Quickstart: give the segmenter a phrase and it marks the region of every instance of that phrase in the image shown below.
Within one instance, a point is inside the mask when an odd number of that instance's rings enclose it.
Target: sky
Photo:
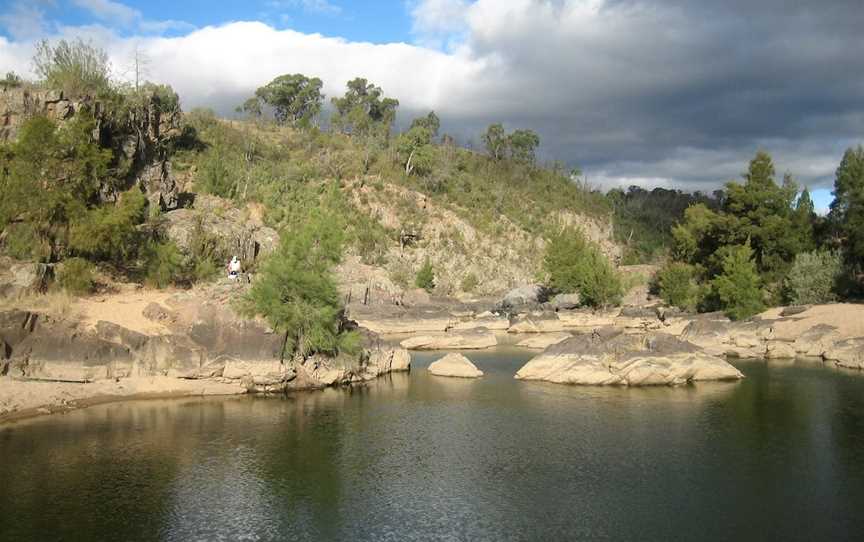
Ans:
[[[260,86],[284,72],[321,77],[328,97],[342,95],[347,80],[363,75],[400,101],[399,127],[432,108],[442,118],[442,129],[464,144],[479,145],[479,134],[492,122],[502,122],[507,129],[529,128],[541,135],[541,158],[580,167],[594,187],[659,186],[708,191],[739,178],[758,149],[772,154],[779,177],[786,172],[812,191],[818,208],[829,205],[834,173],[846,148],[864,143],[864,11],[861,0],[459,0],[255,0],[240,2],[185,0],[0,0],[0,69],[32,77],[30,60],[36,41],[82,37],[108,50],[116,78],[125,78],[136,47],[148,59],[147,78],[174,86],[185,108],[210,107],[227,114]]]

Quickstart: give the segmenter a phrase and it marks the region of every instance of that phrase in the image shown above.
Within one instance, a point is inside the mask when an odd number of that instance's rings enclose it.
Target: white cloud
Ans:
[[[136,42],[150,60],[150,78],[173,85],[187,107],[210,106],[227,113],[262,84],[281,74],[298,72],[323,78],[328,96],[342,95],[346,80],[364,76],[401,101],[400,122],[433,108],[442,119],[442,129],[464,141],[474,138],[491,122],[503,122],[508,129],[532,128],[541,135],[544,156],[580,165],[592,182],[608,186],[632,183],[708,190],[740,175],[757,149],[764,148],[773,154],[779,172],[789,171],[812,187],[828,185],[845,147],[860,142],[864,109],[859,96],[864,84],[864,58],[860,54],[860,0],[835,0],[830,9],[808,11],[808,18],[792,12],[778,20],[777,0],[766,0],[748,8],[746,21],[739,16],[747,1],[667,0],[661,3],[635,0],[423,0],[408,4],[417,34],[446,41],[456,36],[459,45],[443,48],[404,44],[368,44],[282,30],[257,22],[240,22],[194,30],[180,37],[120,37],[102,27],[60,28],[61,35],[91,37],[111,53],[113,65],[127,65]],[[25,66],[32,52],[23,43],[0,40],[0,65]],[[151,31],[182,30],[172,22],[146,24],[139,19],[135,24]],[[278,5],[310,8],[314,3],[292,0]]]
[[[19,1],[9,5],[9,11],[0,14],[0,28],[5,28],[12,37],[18,40],[36,38],[44,35],[48,26],[43,7],[51,2],[30,1],[32,2]]]

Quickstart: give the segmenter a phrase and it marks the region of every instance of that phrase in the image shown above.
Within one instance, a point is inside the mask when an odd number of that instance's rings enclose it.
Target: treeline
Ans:
[[[765,307],[789,304],[825,303],[861,295],[861,274],[864,263],[864,150],[860,147],[847,150],[837,171],[834,189],[835,198],[827,218],[816,215],[808,190],[799,191],[793,179],[787,174],[778,185],[774,164],[767,153],[759,152],[751,162],[742,182],[728,182],[718,201],[698,203],[687,208],[682,222],[672,228],[672,261],[658,274],[657,287],[665,301],[682,308],[704,311],[723,310],[732,318],[745,318],[762,311]]]

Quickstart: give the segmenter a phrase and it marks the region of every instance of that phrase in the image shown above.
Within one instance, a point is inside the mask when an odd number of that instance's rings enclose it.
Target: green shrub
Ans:
[[[147,200],[141,190],[136,187],[122,194],[117,205],[110,205],[90,210],[80,220],[73,223],[70,230],[69,247],[73,252],[93,259],[121,264],[135,257],[139,251],[140,237],[136,226],[143,222]]]
[[[796,304],[810,304],[829,303],[837,300],[836,290],[838,282],[843,274],[843,261],[839,252],[833,251],[822,250],[798,254],[784,282],[784,296],[789,303]]]
[[[51,253],[51,248],[49,243],[41,237],[32,225],[27,223],[11,224],[6,230],[7,234],[4,244],[5,251],[8,255],[21,260],[49,261]]]
[[[161,289],[184,281],[185,277],[184,270],[184,258],[176,244],[170,242],[152,242],[146,247],[145,282],[151,286]]]
[[[557,291],[565,293],[579,293],[583,302],[589,306],[604,307],[620,303],[623,291],[620,275],[596,245],[586,240],[580,231],[573,229],[567,229],[553,237],[547,248],[544,260],[544,270],[548,273],[550,286]]]
[[[419,288],[421,288],[431,293],[435,286],[435,282],[434,269],[428,257],[418,272],[415,279],[415,285]]]
[[[58,286],[67,292],[74,295],[84,295],[92,292],[95,284],[94,275],[94,269],[91,263],[82,258],[68,258],[56,267],[55,274],[55,279]]]
[[[460,285],[460,289],[464,292],[474,292],[479,285],[479,280],[474,273],[468,273],[462,280]]]
[[[723,254],[721,260],[722,273],[711,282],[712,288],[718,298],[721,307],[729,318],[736,320],[748,318],[764,310],[763,295],[761,287],[761,280],[753,256],[753,252],[748,241],[745,245],[724,247]]]
[[[699,289],[695,279],[695,272],[693,266],[680,262],[671,262],[658,272],[657,281],[660,296],[666,304],[686,310],[692,310],[696,307],[699,297]]]

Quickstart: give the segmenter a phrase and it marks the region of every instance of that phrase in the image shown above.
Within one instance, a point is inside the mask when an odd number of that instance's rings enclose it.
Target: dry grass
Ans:
[[[8,299],[0,300],[0,309],[6,310],[17,309],[39,312],[55,318],[69,319],[81,316],[80,312],[76,307],[77,298],[63,291],[49,291],[48,293],[42,294],[31,294],[20,297],[16,299]]]

